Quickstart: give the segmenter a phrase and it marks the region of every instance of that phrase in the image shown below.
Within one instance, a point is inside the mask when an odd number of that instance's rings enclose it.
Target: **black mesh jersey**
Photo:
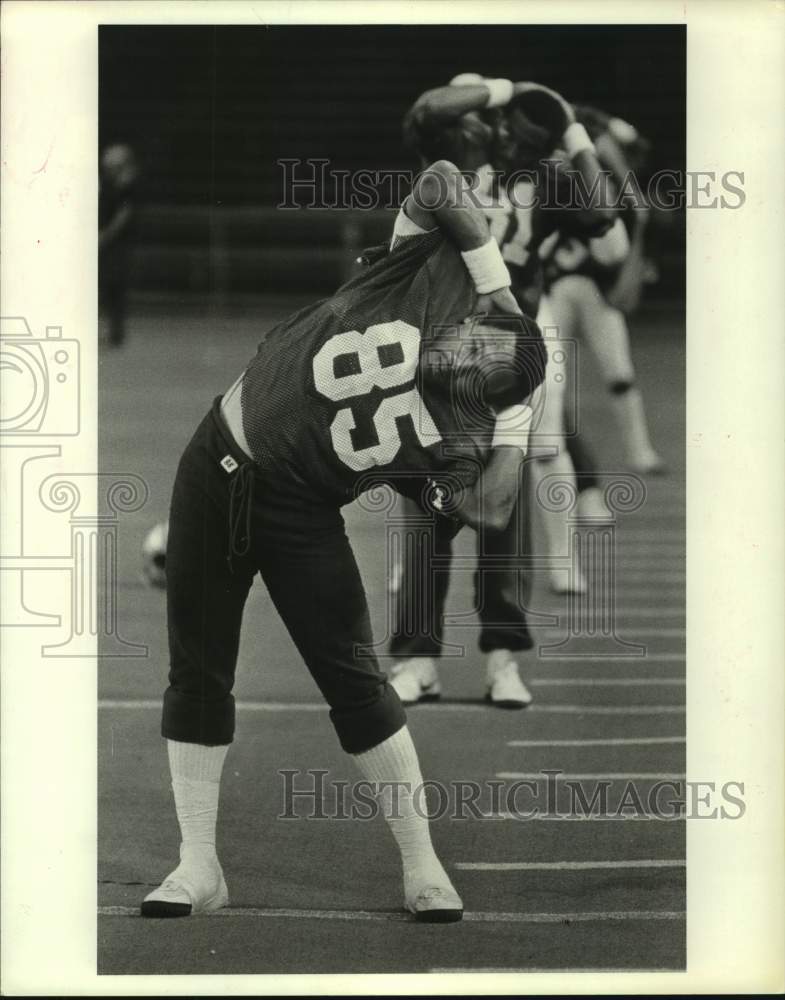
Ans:
[[[508,194],[498,184],[483,200],[483,208],[492,234],[499,244],[511,277],[511,288],[522,310],[531,317],[536,316],[541,296],[546,287],[545,261],[551,258],[554,247],[567,241],[585,246],[588,239],[602,234],[608,227],[607,218],[591,208],[577,208],[570,205],[575,195],[566,168],[558,159],[541,162],[534,176],[518,180]]]
[[[560,278],[572,275],[579,275],[588,277],[595,281],[601,289],[607,290],[617,278],[622,262],[617,261],[609,265],[602,261],[601,255],[594,256],[591,240],[604,234],[594,229],[573,229],[563,225],[551,240],[544,245],[543,262],[544,286],[546,290],[553,286]],[[626,208],[617,213],[631,240],[636,223],[634,209]],[[608,181],[608,192],[611,198],[616,198],[616,191],[612,181]]]
[[[432,338],[443,335],[472,312],[476,294],[457,250],[437,231],[398,240],[394,250],[379,248],[377,261],[330,297],[306,308],[277,325],[262,342],[244,374],[241,397],[244,432],[255,461],[269,472],[276,489],[342,504],[383,480],[404,494],[420,499],[429,479],[444,476],[446,482],[476,478],[484,457],[484,447],[465,433],[451,398],[449,382],[420,379],[421,359]]]

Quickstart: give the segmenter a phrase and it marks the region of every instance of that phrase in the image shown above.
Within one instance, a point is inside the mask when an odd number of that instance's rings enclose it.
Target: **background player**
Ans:
[[[472,173],[474,197],[485,213],[511,273],[513,293],[524,312],[536,317],[541,328],[556,329],[542,294],[544,279],[540,255],[543,245],[555,236],[557,226],[585,237],[600,236],[612,225],[613,213],[601,206],[558,212],[538,209],[538,184],[564,184],[563,171],[540,162],[565,141],[577,169],[590,188],[600,168],[585,131],[575,123],[572,108],[558,94],[536,84],[484,79],[474,74],[463,74],[447,86],[425,92],[404,118],[404,139],[424,158],[439,153],[452,156],[463,170]],[[517,655],[532,646],[524,611],[530,592],[530,577],[519,568],[520,558],[530,552],[531,515],[524,494],[504,535],[477,540],[478,559],[475,588],[481,623],[480,648],[486,655],[487,698],[502,707],[522,707],[532,699],[518,672]],[[428,575],[430,592],[424,601],[413,583],[423,578],[418,546],[403,546],[404,562],[395,574],[396,624],[390,651],[398,660],[392,680],[403,701],[410,702],[438,697],[441,690],[435,660],[440,651],[443,611],[449,579],[446,571]],[[537,482],[549,474],[568,481],[573,477],[572,463],[563,441],[565,366],[552,349],[539,431],[551,444],[538,449],[539,458],[533,464]],[[562,553],[566,543],[566,514],[543,509],[540,513],[551,553]],[[498,170],[529,171],[529,177],[518,182],[510,198]],[[579,572],[569,580],[554,572],[550,581],[555,590],[585,587]],[[451,542],[435,525],[433,554],[449,558]],[[493,568],[483,565],[484,554],[497,562]],[[498,569],[499,556],[507,560],[506,569]]]
[[[181,459],[172,496],[167,557],[167,582],[170,670],[162,720],[182,841],[179,866],[142,904],[143,916],[182,916],[219,909],[229,898],[215,846],[220,776],[234,729],[233,683],[244,605],[256,572],[261,573],[277,609],[327,702],[339,740],[369,782],[388,785],[381,795],[386,818],[401,852],[405,906],[421,920],[460,920],[462,904],[433,849],[427,821],[414,802],[422,778],[401,702],[370,652],[372,641],[365,595],[339,509],[378,481],[393,483],[453,522],[503,529],[516,502],[532,410],[522,403],[544,379],[546,356],[537,325],[522,316],[509,290],[509,275],[482,213],[467,202],[465,183],[453,165],[441,162],[421,177],[396,223],[392,247],[377,249],[367,270],[328,298],[302,310],[272,330],[244,372],[201,423]],[[477,311],[507,313],[508,328],[483,328],[464,319]],[[470,428],[456,403],[470,394]],[[443,340],[420,338],[441,330]]]
[[[609,392],[609,399],[622,441],[626,464],[637,473],[651,474],[664,471],[664,465],[650,440],[642,396],[636,385],[626,315],[633,313],[639,304],[644,283],[652,270],[643,254],[649,212],[640,192],[641,180],[635,177],[645,161],[648,144],[629,123],[590,107],[576,107],[576,115],[593,138],[602,166],[613,174],[616,190],[636,193],[620,216],[628,234],[629,250],[623,261],[608,260],[594,241],[583,241],[567,233],[562,234],[549,255],[546,266],[549,295],[555,319],[564,336],[581,338],[592,351]],[[573,460],[578,473],[591,473],[583,456],[574,451]],[[585,475],[578,475],[579,486],[592,481]]]
[[[106,317],[108,330],[107,341],[111,346],[119,346],[125,341],[129,261],[134,233],[139,170],[133,150],[127,144],[112,144],[103,150],[100,160],[98,263],[99,307]]]

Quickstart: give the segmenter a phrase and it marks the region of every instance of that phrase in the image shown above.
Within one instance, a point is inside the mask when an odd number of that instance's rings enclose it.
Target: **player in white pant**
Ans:
[[[648,474],[664,470],[663,463],[650,440],[642,396],[635,382],[635,372],[631,354],[629,333],[625,315],[609,303],[593,278],[583,274],[570,274],[559,277],[550,290],[551,307],[563,337],[577,339],[586,344],[592,353],[609,392],[609,400],[622,438],[625,462],[634,471]]]
[[[560,491],[558,484],[568,488],[575,483],[575,472],[565,439],[565,397],[568,386],[574,375],[570,373],[570,352],[566,349],[564,332],[557,318],[548,295],[542,295],[537,313],[537,322],[543,334],[548,354],[548,362],[545,381],[540,390],[542,403],[530,439],[530,455],[535,459],[533,469],[533,498],[538,520],[543,530],[543,540],[551,560],[549,575],[551,589],[557,592],[583,593],[586,588],[585,578],[579,565],[575,563],[567,570],[559,564],[568,551],[567,512],[560,504],[549,501],[549,484],[553,484],[557,495]]]
[[[609,393],[611,405],[622,441],[626,464],[636,472],[651,474],[664,471],[664,464],[650,441],[642,396],[636,384],[626,317],[637,309],[650,267],[644,256],[644,241],[649,209],[638,199],[638,203],[626,208],[616,225],[625,227],[629,249],[621,263],[616,256],[609,259],[603,240],[580,241],[570,237],[560,239],[553,247],[546,265],[551,302],[556,320],[565,337],[575,338],[586,344],[593,355]],[[612,175],[611,185],[625,191],[634,191],[631,181],[643,163],[648,146],[632,125],[593,108],[577,107],[576,114],[594,140],[600,162]]]

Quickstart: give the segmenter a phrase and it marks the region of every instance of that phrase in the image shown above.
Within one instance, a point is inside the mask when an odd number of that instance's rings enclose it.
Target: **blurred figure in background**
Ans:
[[[98,266],[99,310],[107,327],[107,342],[114,347],[124,343],[126,329],[126,304],[130,253],[133,241],[139,171],[133,150],[127,144],[111,144],[104,148],[100,156]]]
[[[619,213],[628,235],[629,250],[622,262],[604,259],[600,248],[565,233],[554,246],[546,264],[546,279],[552,310],[564,337],[578,338],[588,345],[595,358],[609,394],[608,398],[621,437],[625,462],[630,469],[641,474],[661,474],[666,467],[650,440],[642,395],[636,384],[626,317],[638,310],[644,285],[654,280],[654,266],[645,258],[644,243],[650,210],[639,193]],[[610,172],[615,189],[620,192],[639,192],[650,145],[631,124],[597,109],[576,106],[576,115],[594,142],[598,157],[604,169]],[[575,450],[574,443],[570,453],[581,485],[591,488],[594,484],[593,470],[586,468],[579,448]]]
[[[615,213],[602,207],[571,206],[560,213],[539,208],[538,189],[564,183],[567,169],[577,171],[590,191],[601,167],[587,133],[562,95],[540,85],[463,73],[446,85],[423,92],[403,118],[404,142],[426,163],[430,159],[448,158],[473,179],[473,198],[485,215],[511,276],[511,288],[519,307],[543,329],[555,330],[544,291],[543,246],[557,238],[557,228],[585,240],[613,233]],[[526,464],[523,486],[512,517],[504,531],[478,533],[475,599],[481,624],[479,645],[486,662],[486,699],[501,708],[523,708],[533,699],[518,671],[527,651],[534,646],[525,615],[533,580],[523,564],[532,551],[532,495],[545,477],[571,482],[576,476],[564,439],[564,352],[555,349],[553,336],[545,342],[549,353],[547,389],[531,455],[535,460]],[[389,653],[396,661],[390,682],[404,703],[436,699],[442,694],[437,665],[442,646],[443,615],[449,581],[446,563],[452,555],[452,537],[436,522],[431,541],[432,553],[441,560],[441,569],[427,580],[428,594],[416,592],[424,573],[420,548],[404,543],[402,561],[395,567],[390,585],[396,612]],[[559,557],[567,546],[567,514],[564,510],[547,510],[540,504],[538,521],[550,556]],[[568,579],[555,564],[550,573],[551,588],[558,592],[586,590],[586,581],[574,561]],[[527,175],[509,191],[504,171]],[[547,159],[564,145],[565,159],[557,163]],[[414,515],[411,505],[405,509],[411,525]]]

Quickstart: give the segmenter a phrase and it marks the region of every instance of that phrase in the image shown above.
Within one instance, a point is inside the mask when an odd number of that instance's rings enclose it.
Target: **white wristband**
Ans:
[[[635,142],[639,136],[637,130],[633,125],[620,118],[616,117],[609,120],[607,127],[608,131],[614,139],[625,145]]]
[[[461,252],[464,263],[474,283],[477,292],[481,294],[489,293],[510,285],[511,281],[509,273],[503,259],[498,245],[494,239],[490,238],[487,243],[478,248]]]
[[[586,150],[595,151],[595,147],[588,134],[584,126],[578,122],[574,122],[568,126],[563,135],[562,140],[562,145],[571,160],[576,154]]]
[[[491,108],[503,106],[509,103],[513,95],[514,86],[510,79],[483,79],[482,81],[489,91],[489,97],[485,107]]]
[[[502,411],[497,415],[492,442],[492,447],[497,447],[505,445],[519,448],[526,456],[528,445],[533,413],[530,407],[525,404],[515,404]]]

